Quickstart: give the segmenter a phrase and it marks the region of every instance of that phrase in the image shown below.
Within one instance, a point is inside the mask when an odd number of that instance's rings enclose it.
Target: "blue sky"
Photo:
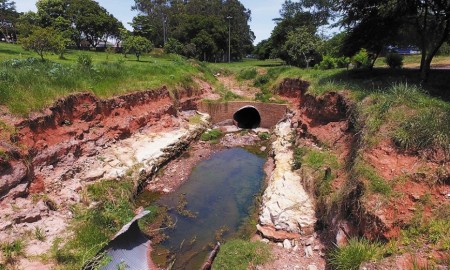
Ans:
[[[256,34],[255,44],[264,39],[268,38],[275,25],[272,19],[279,16],[279,11],[284,0],[241,0],[241,3],[252,12],[252,20],[250,24],[252,31]],[[130,10],[135,1],[132,0],[97,0],[101,6],[105,8],[123,23],[126,27],[130,29],[128,24],[137,13]],[[15,0],[17,12],[25,12],[31,10],[36,11],[35,3],[38,1],[34,0]]]

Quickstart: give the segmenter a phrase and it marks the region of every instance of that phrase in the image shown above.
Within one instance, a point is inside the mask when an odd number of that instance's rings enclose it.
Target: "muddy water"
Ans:
[[[168,249],[174,257],[175,261],[173,269],[198,269],[206,258],[212,246],[219,238],[226,239],[232,237],[243,224],[249,214],[249,210],[255,203],[255,195],[259,194],[263,181],[263,166],[265,159],[240,148],[232,148],[213,154],[210,159],[200,162],[193,170],[188,180],[176,192],[166,195],[159,199],[158,203],[170,207],[169,213],[176,222],[175,229],[165,231],[167,238],[156,250]]]

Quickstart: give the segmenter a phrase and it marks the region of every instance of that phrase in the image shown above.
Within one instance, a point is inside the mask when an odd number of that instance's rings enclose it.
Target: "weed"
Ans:
[[[270,139],[270,133],[266,132],[260,132],[259,134],[258,132],[258,137],[262,140],[266,140]]]
[[[9,264],[13,264],[18,258],[20,256],[24,255],[24,244],[22,240],[13,240],[15,241],[2,243],[0,245],[4,258],[6,265]]]
[[[269,249],[267,245],[259,241],[253,242],[246,241],[237,239],[238,240],[232,240],[227,242],[221,246],[221,249],[216,258],[213,265],[213,269],[222,270],[222,269],[239,270],[253,269],[255,267],[269,261],[271,259],[271,255]]]
[[[269,75],[267,74],[262,74],[264,75],[260,75],[257,77],[256,78],[254,82],[254,86],[257,87],[261,87],[269,83],[270,79]]]
[[[196,115],[189,117],[189,119],[188,120],[190,124],[194,124],[194,125],[202,123],[202,119],[201,115],[197,114]]]
[[[34,231],[34,235],[37,240],[41,241],[45,241],[46,237],[45,231],[41,228],[37,226],[36,226]]]
[[[349,240],[348,245],[337,248],[331,252],[329,258],[330,264],[338,270],[358,270],[361,263],[378,259],[380,259],[382,255],[382,248],[381,244],[377,243],[372,243],[365,239],[353,238]]]
[[[219,129],[212,129],[202,134],[200,139],[203,141],[210,141],[214,142],[218,140],[223,134]]]

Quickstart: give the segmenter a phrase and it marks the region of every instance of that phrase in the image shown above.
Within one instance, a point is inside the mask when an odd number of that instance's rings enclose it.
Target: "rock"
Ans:
[[[279,242],[278,244],[277,242],[277,246],[282,247],[283,247],[283,244]]]
[[[10,221],[5,221],[7,222],[0,223],[0,231],[3,231],[11,227],[12,226],[12,222]]]
[[[309,258],[313,257],[313,250],[311,246],[306,246],[304,250],[305,252],[305,257]]]
[[[10,190],[20,184],[24,179],[27,175],[27,167],[22,163],[18,163],[14,164],[0,175],[1,180],[0,183],[0,196],[7,194],[9,190]]]
[[[32,223],[37,221],[41,219],[42,218],[41,213],[38,208],[33,208],[33,209],[28,211],[17,214],[15,218],[14,217],[14,221],[16,224],[27,223]]]
[[[267,244],[271,241],[269,239],[265,238],[261,239],[260,241],[266,244]]]
[[[290,250],[292,248],[292,244],[291,244],[290,240],[286,239],[283,241],[283,246],[285,249]]]
[[[257,229],[264,237],[278,242],[283,241],[286,239],[292,240],[293,239],[297,239],[301,236],[300,235],[296,233],[288,233],[290,232],[276,230],[275,228],[268,226],[262,226],[259,224],[256,225]]]
[[[259,219],[260,224],[274,227],[281,230],[303,234],[309,234],[313,233],[316,220],[314,206],[311,199],[301,183],[301,177],[297,173],[293,172],[291,166],[293,158],[292,141],[291,143],[292,130],[290,127],[290,119],[278,124],[274,132],[277,136],[277,140],[271,145],[275,155],[275,168],[270,177],[268,186],[264,193],[262,200],[262,210]]]
[[[316,265],[308,265],[307,270],[318,270],[318,269]]]
[[[315,245],[313,249],[315,251],[319,251],[320,250],[320,246],[316,245]]]
[[[105,170],[102,168],[97,168],[99,169],[89,171],[83,178],[85,181],[89,181],[88,182],[97,180],[103,177],[105,173]]]

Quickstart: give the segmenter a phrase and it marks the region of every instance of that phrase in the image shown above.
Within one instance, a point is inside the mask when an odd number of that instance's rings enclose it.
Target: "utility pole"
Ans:
[[[227,28],[229,28],[228,45],[228,61],[230,64],[231,60],[231,23],[230,25],[231,19],[234,17],[228,16],[225,18],[228,19],[229,27]]]

